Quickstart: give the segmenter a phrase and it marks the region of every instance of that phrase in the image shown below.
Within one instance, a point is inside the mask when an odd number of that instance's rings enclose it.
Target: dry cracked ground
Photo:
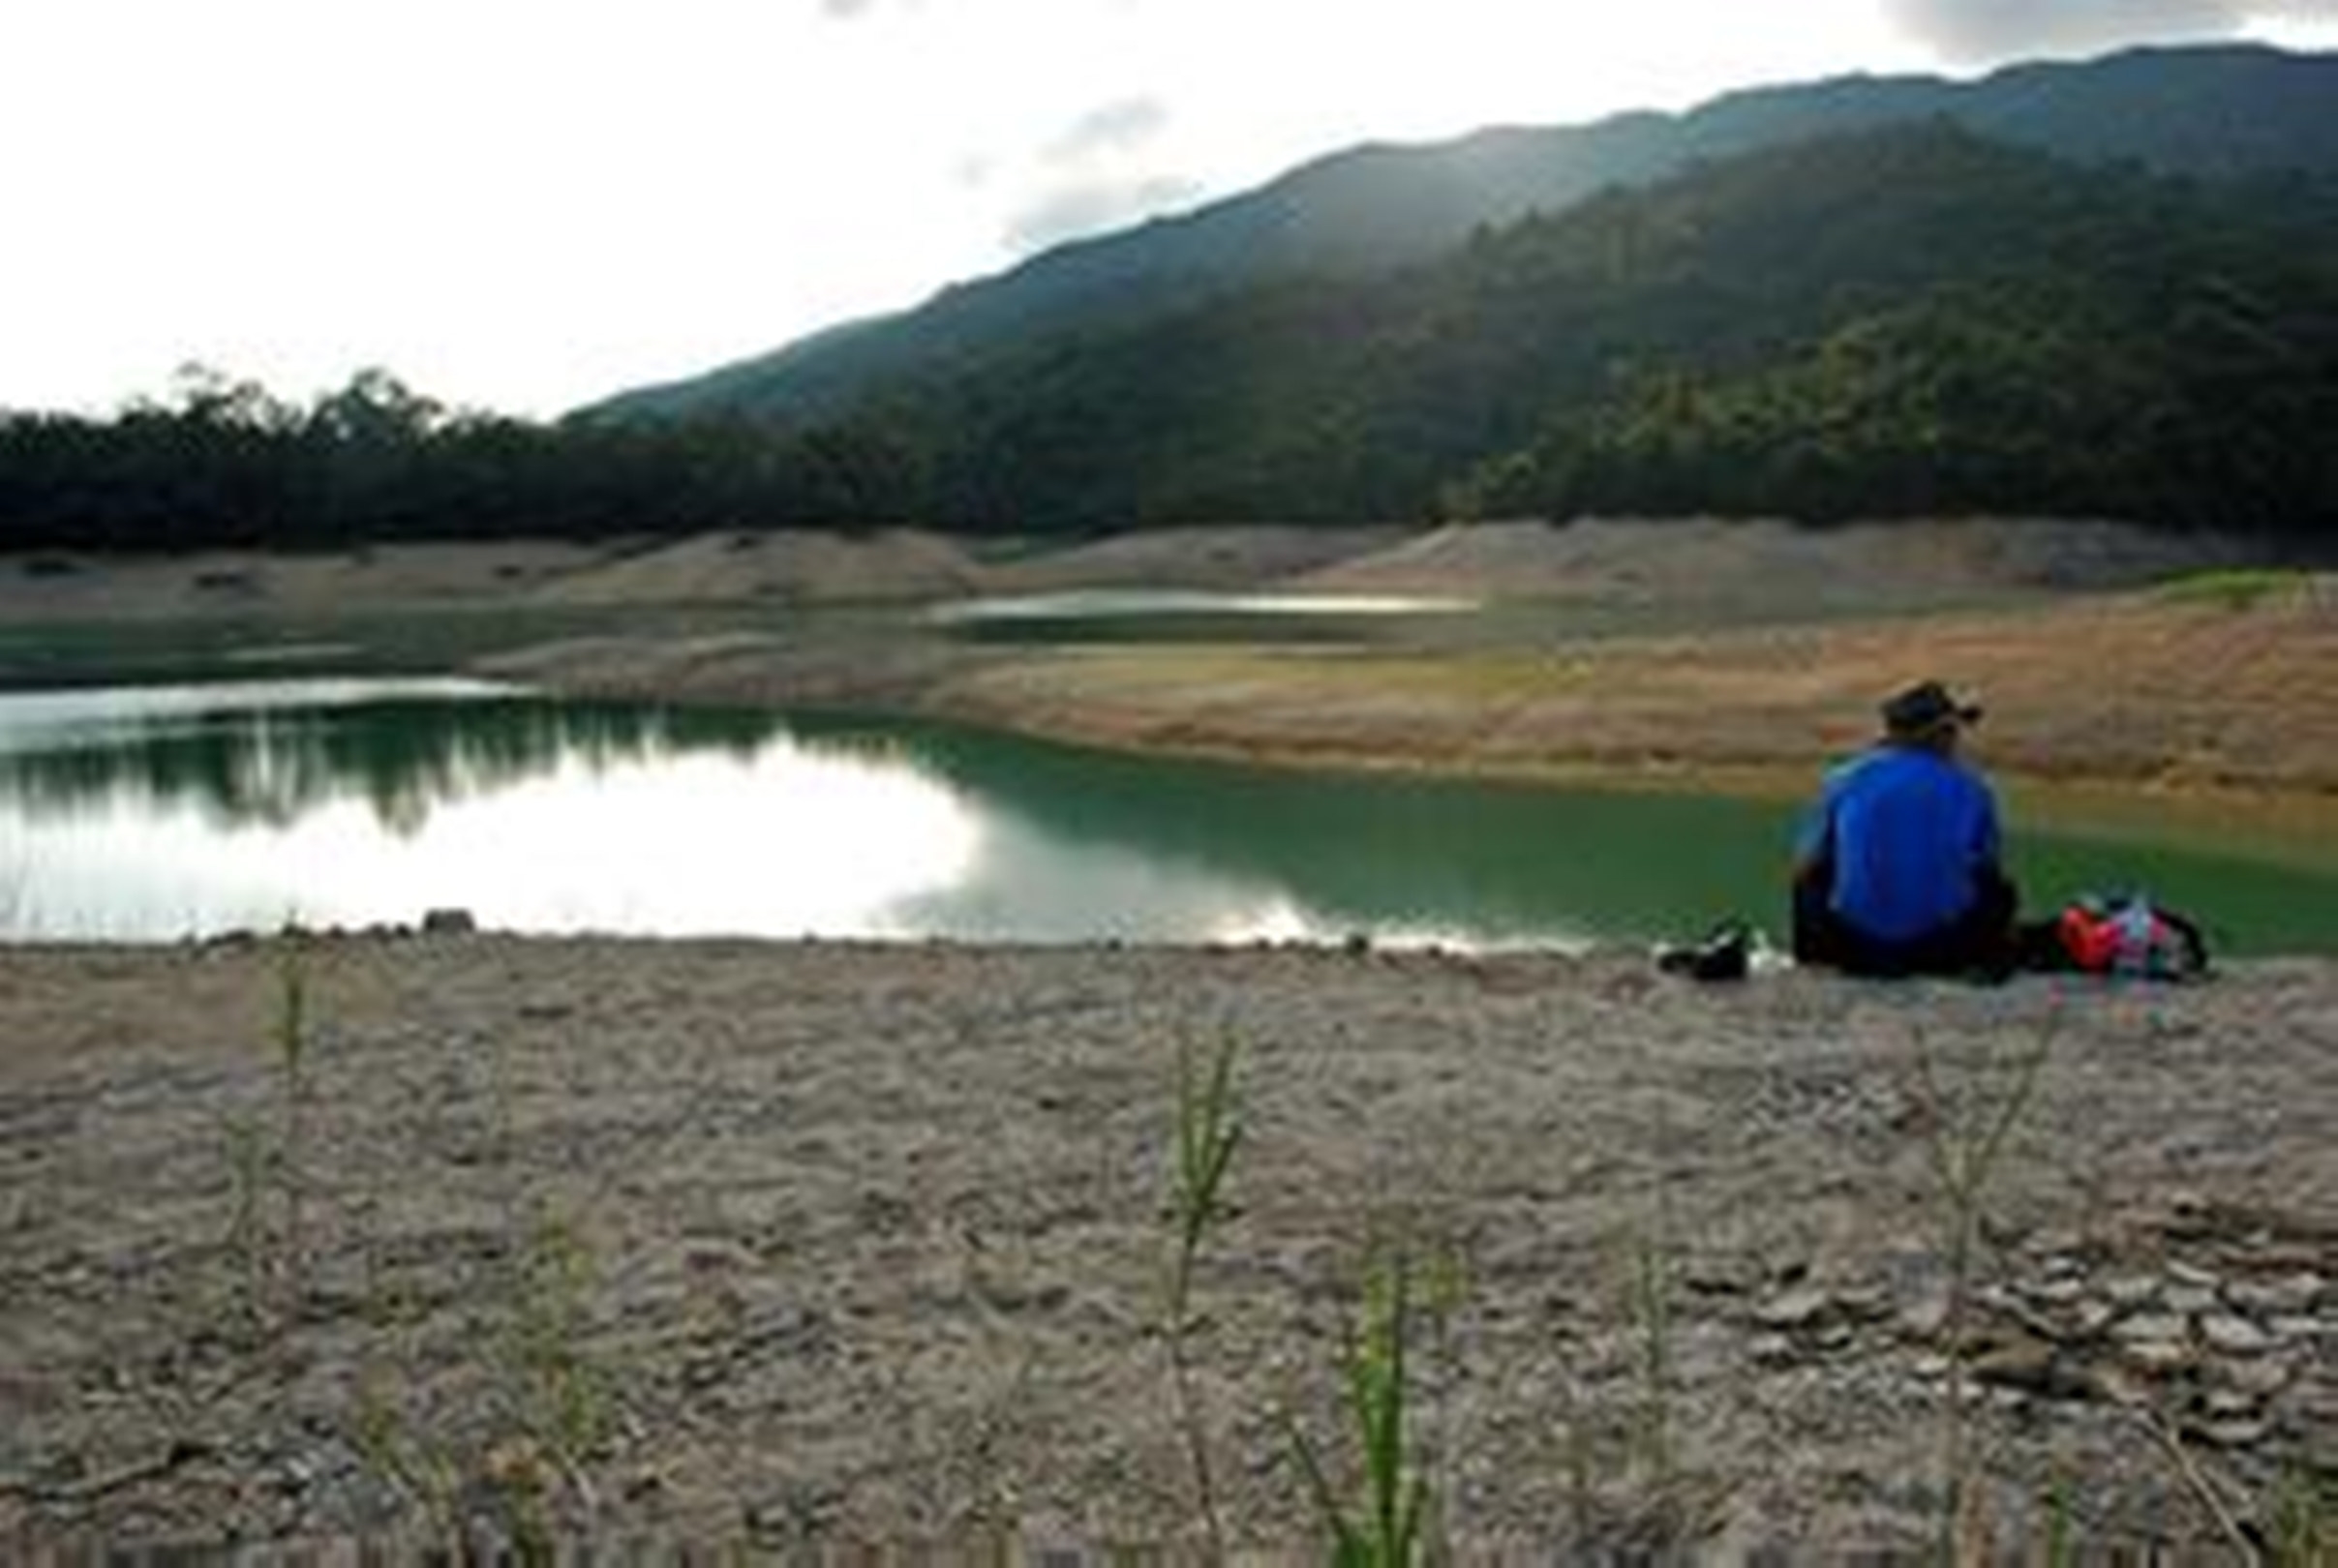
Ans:
[[[0,1542],[16,1557],[115,1545],[546,1539],[777,1546],[1016,1540],[1071,1547],[1202,1541],[1162,1333],[1177,1063],[1232,1042],[1242,1141],[1194,1283],[1194,1402],[1230,1537],[1301,1553],[1321,1539],[1290,1436],[1294,1424],[1349,1477],[1339,1359],[1374,1257],[1413,1259],[1412,1454],[1437,1496],[1436,1532],[1466,1550],[1694,1545],[1719,1553],[1924,1549],[1950,1519],[1969,1541],[2279,1547],[2329,1526],[2338,1443],[2338,966],[2318,959],[2251,964],[2187,988],[2071,981],[1864,986],[1790,971],[1707,987],[1656,974],[1639,954],[1467,956],[1327,950],[974,949],[382,936],[162,949],[0,950]]]

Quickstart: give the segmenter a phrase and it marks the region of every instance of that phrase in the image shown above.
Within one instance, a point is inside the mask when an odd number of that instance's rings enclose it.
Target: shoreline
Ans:
[[[0,1555],[189,1543],[657,1542],[774,1552],[882,1544],[1202,1547],[1162,1333],[1179,1058],[1234,1041],[1242,1133],[1224,1216],[1199,1258],[1191,1352],[1202,1432],[1233,1540],[1315,1561],[1320,1541],[1289,1425],[1346,1466],[1338,1362],[1375,1257],[1398,1245],[1443,1292],[1421,1307],[1413,1442],[1454,1545],[1479,1554],[1928,1551],[1947,1512],[1946,1436],[1958,1410],[1981,1528],[2011,1552],[2070,1526],[2083,1548],[2217,1549],[2221,1511],[2271,1531],[2302,1484],[2338,1500],[2338,958],[2244,959],[2183,988],[2026,976],[2001,987],[1858,983],[1790,969],[1717,987],[1659,976],[1639,952],[374,935],[0,950]],[[1574,641],[1549,634],[1460,647],[1021,648],[945,644],[876,609],[805,633],[797,605],[674,607],[659,593],[788,567],[782,549],[716,541],[617,558],[544,554],[304,562],[316,591],[400,571],[481,619],[536,589],[608,601],[565,643],[518,626],[449,663],[583,693],[765,707],[873,707],[1139,750],[1499,776],[1594,784],[1808,792],[1825,758],[1863,741],[1876,681],[1908,667],[1981,685],[1993,709],[1978,759],[2023,812],[2024,765],[2104,760],[2111,776],[2245,819],[2338,800],[2338,615],[2308,595],[2207,604],[2089,593],[1877,618]],[[2011,1105],[1960,1275],[1941,1161],[1966,1158]],[[1043,582],[1155,564],[1167,545],[1139,540],[1028,566]],[[1583,540],[1513,529],[1493,538],[1505,567]],[[1591,541],[1635,567],[1673,538],[1611,528]],[[1264,553],[1300,575],[1321,540],[1278,537]],[[180,603],[183,563],[143,584],[144,604]],[[1230,545],[1226,584],[1275,580]],[[1754,533],[1799,558],[1841,542]],[[917,544],[921,582],[960,569]]]
[[[1811,798],[1827,766],[1869,742],[1857,692],[1822,709],[1804,695],[1779,702],[1776,734],[1704,734],[1689,721],[1693,690],[1655,692],[1591,719],[1588,738],[1563,734],[1584,707],[1562,696],[1539,717],[1514,698],[1488,724],[1469,692],[1391,699],[1372,685],[1382,670],[1354,675],[1330,659],[1233,650],[1252,681],[1230,698],[1215,695],[1190,650],[1027,655],[910,649],[861,663],[734,635],[709,640],[607,637],[525,648],[475,663],[474,672],[558,693],[758,709],[830,711],[957,724],[1077,747],[1279,769],[1639,793],[1716,794],[1784,804]],[[2300,777],[2218,775],[2153,740],[2129,741],[2110,762],[2133,772],[2088,767],[2071,739],[2017,738],[2021,749],[2003,757],[1985,727],[1973,754],[2016,820],[2102,839],[2180,844],[2274,863],[2338,868],[2338,692],[2310,717],[2331,729],[2332,750],[2315,753]],[[1677,662],[1680,639],[1642,643],[1602,638],[1603,655],[1622,667],[1651,657]],[[1431,685],[1455,677],[1451,658],[1391,656],[1398,677]],[[1850,684],[1866,661],[1841,657],[1828,683]],[[2338,659],[2338,615],[2318,630]],[[2062,721],[2050,711],[2033,725],[2050,731]]]
[[[129,648],[142,670],[166,661],[177,627],[189,651],[266,670],[327,648],[379,648],[441,667],[512,671],[555,688],[771,708],[802,704],[899,709],[1089,743],[1261,761],[1451,771],[1467,776],[1651,778],[1689,769],[1768,795],[1868,739],[1880,693],[1928,675],[1978,692],[1991,709],[1979,754],[2002,777],[2210,795],[2232,790],[2338,802],[2338,577],[2267,555],[2267,542],[2050,519],[1913,520],[1808,530],[1764,519],[1591,520],[1440,528],[1195,528],[990,547],[923,531],[732,533],[682,539],[509,540],[280,555],[0,559],[0,672],[61,640],[101,670],[106,647]],[[1135,587],[1234,593],[1430,595],[1482,606],[1445,630],[1406,630],[1402,617],[1331,648],[1242,642],[992,646],[938,635],[921,610],[952,599]],[[1597,609],[1606,630],[1567,630],[1582,607]]]
[[[2197,986],[1857,984],[1793,972],[1697,987],[1618,954],[1351,952],[1330,948],[1115,949],[417,936],[225,943],[180,950],[0,949],[0,1541],[33,1555],[74,1543],[442,1541],[448,1517],[488,1534],[784,1548],[906,1541],[1199,1545],[1159,1331],[1178,1054],[1233,1040],[1243,1140],[1196,1277],[1196,1386],[1233,1539],[1305,1555],[1316,1530],[1280,1410],[1341,1457],[1337,1353],[1375,1249],[1399,1244],[1453,1294],[1422,1309],[1414,1442],[1462,1550],[1923,1551],[1938,1527],[1952,1352],[1963,1360],[1976,1485],[2000,1546],[2040,1540],[2067,1485],[2081,1544],[2211,1548],[2222,1532],[2154,1432],[2161,1422],[2230,1509],[2267,1528],[2286,1475],[2338,1483],[2338,1153],[2323,1124],[2338,1094],[2338,960],[2257,960]],[[1986,1193],[1963,1330],[1943,1315],[1952,1279],[1933,1155],[2025,1095]],[[297,1075],[282,1052],[289,976],[299,984]]]

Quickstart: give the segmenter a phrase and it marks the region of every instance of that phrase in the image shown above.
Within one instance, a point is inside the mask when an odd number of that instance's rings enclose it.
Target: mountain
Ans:
[[[997,276],[950,287],[912,311],[843,325],[694,378],[621,394],[579,413],[588,419],[741,415],[807,424],[905,385],[967,373],[988,356],[1049,334],[1121,326],[1248,287],[1305,278],[1359,278],[1420,262],[1464,242],[1473,230],[1564,210],[1610,187],[1639,187],[1696,165],[1799,140],[1900,122],[1945,118],[1982,135],[2090,164],[2134,164],[2164,173],[2221,179],[2284,171],[2338,172],[2338,58],[2232,46],[2131,51],[2091,62],[2019,65],[1969,83],[1928,77],[1855,77],[1731,94],[1685,114],[1631,113],[1578,127],[1493,129],[1433,146],[1364,146],[1309,164],[1254,192],[1109,235],[1057,247]]]
[[[1774,146],[1476,235],[1437,260],[1371,279],[1259,284],[1109,331],[1036,336],[969,367],[886,395],[822,427],[821,438],[893,456],[886,513],[978,528],[1071,528],[1199,521],[1379,521],[1426,515],[1715,511],[1823,518],[1959,510],[2050,511],[2246,528],[2325,528],[2338,503],[2338,179],[2204,184],[2066,163],[1930,120]]]
[[[1371,273],[1271,276],[1058,331],[1045,320],[879,385],[819,418],[779,422],[746,413],[541,423],[445,412],[377,372],[301,409],[223,378],[168,406],[136,405],[112,419],[0,413],[0,549],[35,552],[329,545],[418,538],[725,532],[906,524],[1018,535],[1189,523],[1386,522],[1414,518],[1695,514],[1828,519],[1984,513],[2074,516],[2338,538],[2338,175],[2291,172],[2213,181],[2049,156],[1934,119],[1874,125],[1691,163],[1666,177],[1494,226],[1409,265]],[[798,350],[806,364],[885,333],[864,323]],[[74,556],[51,554],[27,571],[70,576]]]

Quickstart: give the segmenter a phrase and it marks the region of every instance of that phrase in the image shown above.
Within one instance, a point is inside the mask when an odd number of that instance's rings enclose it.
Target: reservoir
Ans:
[[[166,942],[236,930],[415,923],[431,908],[464,908],[487,928],[531,932],[1064,942],[1373,941],[1470,948],[1628,943],[1693,937],[1723,916],[1746,916],[1782,941],[1780,889],[1794,808],[1757,801],[1311,773],[1122,756],[943,725],[571,701],[466,681],[369,678],[0,694],[0,936]],[[2009,854],[2033,905],[2080,891],[2138,888],[2202,919],[2221,952],[2338,951],[2338,869],[2194,846],[2021,831],[2018,814]]]

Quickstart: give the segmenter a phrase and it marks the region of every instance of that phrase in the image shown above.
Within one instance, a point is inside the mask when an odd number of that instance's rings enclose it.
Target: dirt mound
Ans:
[[[920,530],[891,529],[863,535],[808,530],[708,534],[652,548],[562,579],[537,595],[538,601],[577,607],[635,604],[704,604],[765,600],[795,602],[900,602],[953,596],[969,590],[980,574],[956,541]]]
[[[312,616],[375,609],[472,604],[513,598],[575,573],[592,570],[622,546],[549,539],[403,544],[317,553],[214,552],[168,556],[114,556],[48,553],[0,561],[0,615],[15,620],[87,620],[183,618],[257,613]]]
[[[973,546],[930,530],[718,532],[681,539],[528,540],[395,544],[321,553],[214,552],[167,557],[56,554],[0,559],[0,617],[26,621],[188,618],[513,604],[559,608],[808,603],[893,603],[1096,588],[1309,591],[1715,607],[1725,612],[1783,615],[1935,607],[2019,593],[2126,587],[2190,571],[2250,563],[2262,549],[2222,537],[2167,534],[2115,524],[1999,519],[1859,525],[1818,531],[1772,520],[1583,520],[1563,526],[1534,522],[1455,525],[1424,532],[1406,527],[1192,527],[1141,530],[1083,542]]]
[[[2252,599],[2170,591],[2071,598],[2019,607],[1731,627],[1445,654],[1278,648],[1118,648],[1072,659],[1036,656],[969,672],[941,690],[936,707],[971,718],[1085,742],[1297,764],[1412,769],[1524,778],[1686,772],[1708,781],[1730,769],[1807,771],[1872,735],[1876,703],[1899,685],[1930,676],[1981,696],[1990,709],[1979,745],[1988,767],[2014,775],[2154,790],[2275,790],[2330,799],[2338,772],[2338,598],[2329,580],[2298,575]]]
[[[1356,558],[1369,558],[1397,547],[1412,530],[1400,527],[1246,526],[1174,528],[1125,533],[1061,548],[1043,546],[1032,553],[990,564],[985,584],[991,592],[1017,593],[1098,587],[1238,590],[1262,588],[1321,571]]]
[[[811,530],[704,534],[678,540],[517,540],[386,545],[319,553],[212,552],[181,556],[88,556],[52,553],[0,561],[0,614],[12,618],[88,621],[268,614],[309,617],[354,611],[446,608],[502,603],[540,608],[714,605],[756,602],[903,602],[955,596],[975,590],[981,573],[958,543],[936,533],[902,529],[858,534]]]
[[[2178,574],[2243,563],[2256,552],[2228,538],[2172,534],[2115,523],[2022,519],[1900,521],[1814,528],[1777,520],[1588,518],[1562,525],[1529,521],[1446,526],[1368,557],[1342,561],[1307,575],[1304,586],[1322,590],[1598,601],[1610,604],[1693,603],[1800,611],[1908,608],[1973,601],[2014,593],[2127,588]]]

